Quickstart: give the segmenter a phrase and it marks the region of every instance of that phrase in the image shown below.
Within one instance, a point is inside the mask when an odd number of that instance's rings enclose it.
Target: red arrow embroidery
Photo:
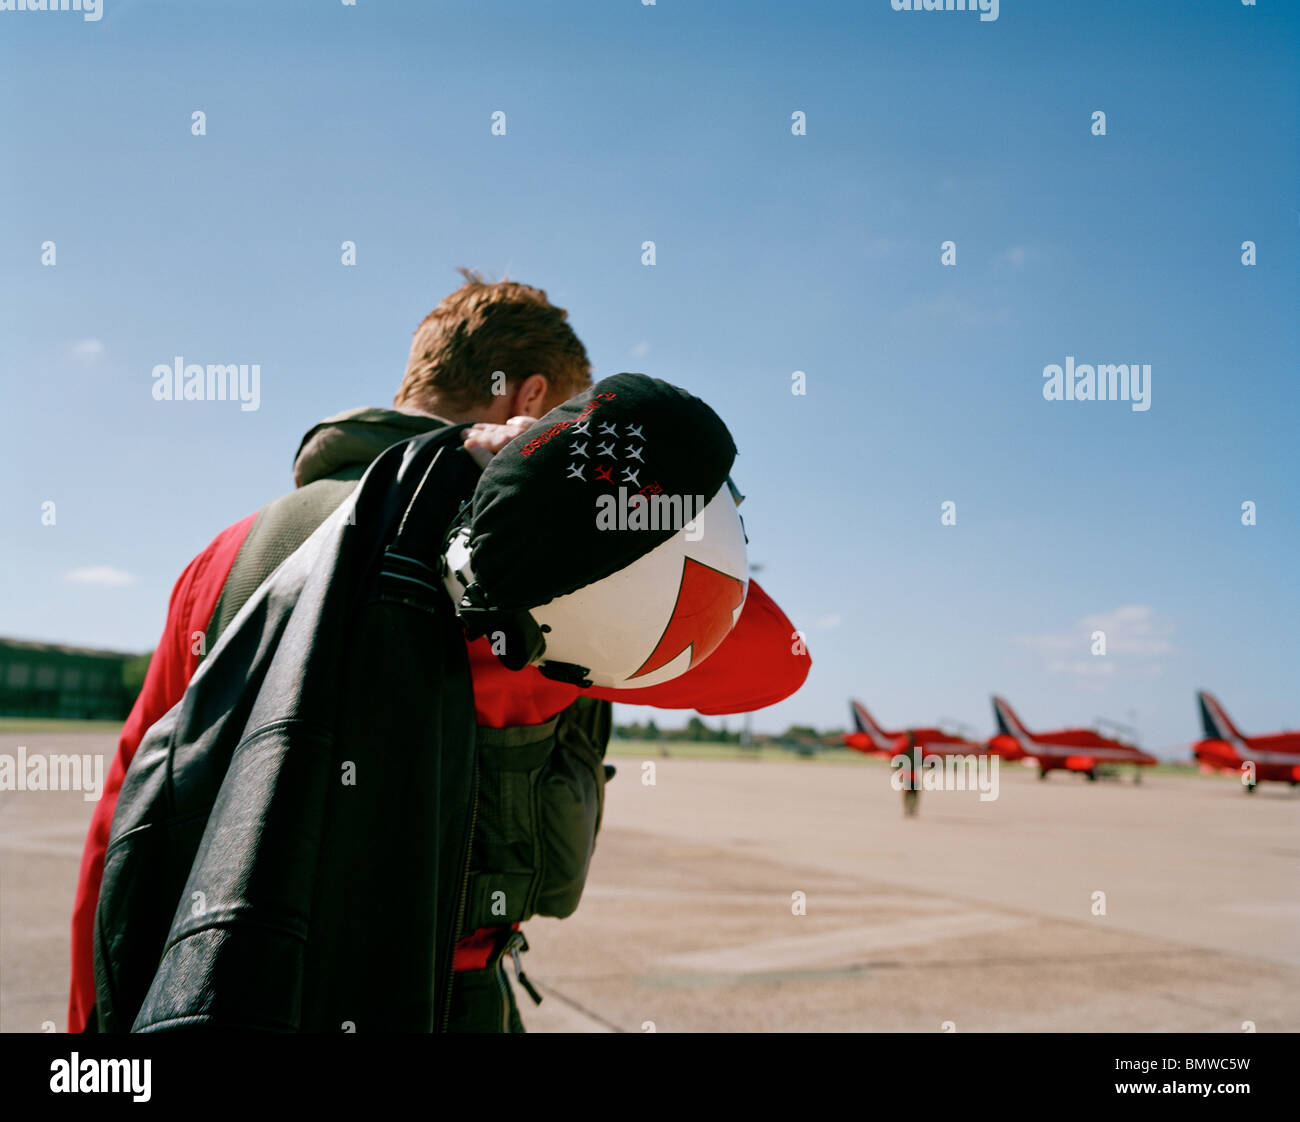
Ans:
[[[734,610],[743,603],[744,582],[687,557],[684,561],[682,576],[673,613],[656,647],[643,665],[630,678],[635,678],[654,672],[669,663],[689,647],[691,651],[690,667],[694,667],[715,650],[732,626]]]

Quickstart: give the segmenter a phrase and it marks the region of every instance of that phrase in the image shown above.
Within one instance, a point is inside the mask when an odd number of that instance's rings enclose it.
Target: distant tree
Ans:
[[[622,725],[614,726],[613,732],[616,737],[627,739],[644,739],[644,728],[639,722],[633,722],[626,725]]]
[[[139,694],[144,682],[151,659],[153,654],[144,654],[127,659],[121,666],[121,680],[124,691],[133,699]]]
[[[661,734],[653,719],[649,719],[644,729],[643,734],[644,739],[653,741],[660,739]]]

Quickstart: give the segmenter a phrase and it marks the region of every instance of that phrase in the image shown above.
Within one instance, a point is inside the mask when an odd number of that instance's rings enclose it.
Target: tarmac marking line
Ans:
[[[1030,925],[1019,917],[986,912],[970,912],[926,917],[912,917],[887,923],[867,924],[820,933],[797,936],[784,936],[748,944],[672,955],[663,960],[665,966],[679,970],[719,974],[779,973],[824,964],[840,963],[881,950],[892,950],[902,945],[914,947],[954,938],[1005,931]]]

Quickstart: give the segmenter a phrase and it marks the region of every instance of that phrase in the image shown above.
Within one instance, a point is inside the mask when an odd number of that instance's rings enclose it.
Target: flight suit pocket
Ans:
[[[602,753],[608,737],[608,705],[582,699],[551,721],[538,725],[498,729],[478,728],[479,796],[463,934],[483,927],[519,923],[536,914],[564,918],[576,910],[586,880],[603,811],[605,772]]]
[[[542,871],[534,910],[537,914],[563,918],[573,913],[579,902],[586,881],[603,810],[605,774],[601,752],[580,722],[562,720],[551,755],[539,776],[537,786],[541,849]]]
[[[555,746],[555,719],[540,725],[494,729],[480,726],[478,730],[479,782],[464,933],[483,927],[521,922],[530,915],[541,863],[536,789],[541,772]]]

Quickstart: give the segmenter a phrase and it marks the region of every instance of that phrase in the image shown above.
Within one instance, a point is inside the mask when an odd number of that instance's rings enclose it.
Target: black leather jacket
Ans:
[[[475,801],[475,718],[464,638],[437,572],[445,530],[479,475],[460,447],[460,428],[448,427],[393,447],[377,457],[354,494],[251,596],[198,671],[181,701],[147,733],[127,773],[113,821],[96,918],[95,968],[100,1031],[162,1031],[194,1027],[291,1031],[436,1031],[446,1023],[454,944],[466,904],[472,807]]]

